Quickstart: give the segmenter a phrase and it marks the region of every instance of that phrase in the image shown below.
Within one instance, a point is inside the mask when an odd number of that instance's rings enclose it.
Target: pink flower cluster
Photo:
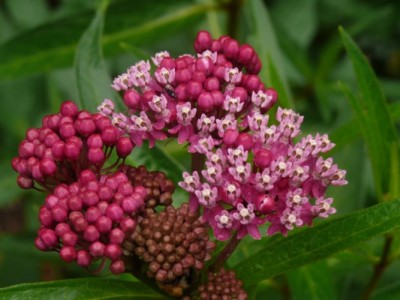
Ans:
[[[134,149],[130,138],[122,136],[117,127],[113,126],[110,120],[100,114],[92,114],[86,111],[78,111],[76,104],[71,101],[66,101],[61,105],[59,113],[44,117],[42,121],[42,127],[29,129],[26,133],[26,139],[19,144],[19,156],[12,159],[12,166],[18,174],[17,182],[21,188],[33,188],[35,182],[50,192],[60,183],[71,183],[77,180],[81,171],[88,168],[99,174],[105,162],[115,147],[119,159],[125,158]]]
[[[265,87],[257,74],[262,67],[256,51],[249,45],[240,45],[235,39],[225,36],[213,40],[207,31],[200,31],[193,45],[198,56],[184,55],[174,59],[165,51],[157,54],[152,59],[154,67],[147,61],[142,61],[129,68],[127,72],[114,79],[113,88],[124,93],[124,102],[128,109],[127,115],[115,112],[113,103],[107,99],[99,108],[101,113],[112,118],[112,123],[128,134],[137,146],[147,139],[152,147],[156,141],[176,136],[179,143],[189,142],[188,152],[204,155],[206,160],[204,170],[197,170],[190,174],[185,172],[180,186],[190,193],[190,205],[192,210],[203,208],[203,217],[212,225],[216,238],[225,241],[236,230],[240,239],[248,234],[257,239],[261,237],[259,226],[269,222],[268,234],[279,232],[285,234],[294,227],[312,223],[315,217],[327,217],[336,211],[331,205],[333,200],[324,195],[329,185],[346,185],[345,171],[339,169],[331,158],[323,159],[319,154],[328,152],[334,145],[326,135],[306,136],[296,144],[293,139],[299,136],[303,117],[288,109],[278,108],[276,118],[278,123],[270,122],[267,112],[278,101],[275,89]]]
[[[144,187],[133,187],[125,174],[118,172],[111,175],[104,175],[98,180],[96,174],[89,170],[83,170],[80,174],[78,181],[69,185],[63,184],[57,186],[52,193],[46,197],[44,205],[40,208],[39,217],[41,225],[35,243],[36,247],[43,251],[56,250],[64,261],[69,262],[75,261],[78,265],[86,267],[98,260],[102,260],[102,265],[107,258],[111,261],[110,270],[116,274],[124,272],[125,266],[121,258],[122,254],[121,246],[127,236],[133,233],[136,226],[138,213],[144,209],[144,198],[147,193]]]

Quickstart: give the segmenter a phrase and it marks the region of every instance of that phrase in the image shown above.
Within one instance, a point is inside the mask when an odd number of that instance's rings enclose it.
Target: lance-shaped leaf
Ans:
[[[392,151],[393,148],[399,149],[399,143],[395,127],[388,109],[388,105],[379,83],[374,73],[367,60],[358,47],[344,29],[340,28],[340,32],[343,43],[351,61],[355,72],[361,95],[360,97],[356,97],[347,89],[342,84],[342,88],[346,95],[358,121],[368,150],[373,170],[375,183],[379,199],[382,200],[389,191],[390,187],[394,184],[390,183],[391,168],[400,169],[399,165],[393,166]],[[389,195],[388,199],[397,197],[400,195]]]
[[[1,300],[35,300],[39,299],[56,300],[62,299],[65,300],[81,300],[101,299],[105,300],[110,299],[159,299],[168,299],[168,297],[161,295],[139,282],[135,282],[118,280],[94,278],[85,278],[81,279],[65,280],[58,281],[34,283],[22,284],[0,289]]]
[[[265,244],[262,249],[250,257],[242,261],[233,268],[237,271],[238,278],[242,278],[247,286],[257,283],[267,278],[287,271],[328,257],[342,250],[352,247],[373,237],[382,234],[400,227],[400,201],[396,200],[379,204],[369,208],[344,216],[322,222],[314,227],[308,228],[287,237],[280,236],[272,239]]]

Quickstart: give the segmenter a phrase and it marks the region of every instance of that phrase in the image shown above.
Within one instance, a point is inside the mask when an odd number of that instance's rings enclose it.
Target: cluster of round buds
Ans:
[[[42,121],[42,127],[29,129],[26,133],[26,138],[19,144],[19,156],[13,159],[12,164],[15,171],[19,173],[17,181],[21,188],[33,188],[35,182],[49,191],[61,183],[71,183],[76,181],[81,170],[88,169],[99,171],[115,146],[119,158],[124,158],[132,151],[133,145],[130,139],[122,136],[120,130],[112,124],[110,120],[100,114],[92,114],[86,111],[78,111],[76,104],[70,101],[66,101],[61,105],[59,113],[45,116]]]
[[[171,206],[167,206],[164,211],[157,213],[152,209],[146,209],[139,221],[136,229],[129,239],[124,242],[124,248],[134,253],[142,260],[148,264],[147,275],[161,284],[165,284],[177,282],[184,277],[189,279],[193,271],[202,269],[205,261],[211,258],[210,254],[214,248],[214,243],[208,240],[208,226],[199,218],[197,213],[191,212],[187,204],[183,204],[180,208],[176,209]]]
[[[212,135],[216,138],[221,137],[226,129],[231,127],[240,116],[246,115],[253,104],[252,95],[262,90],[266,98],[259,103],[260,111],[265,112],[277,101],[277,92],[271,88],[266,88],[257,75],[261,68],[261,62],[255,50],[247,44],[240,45],[237,41],[227,36],[213,39],[207,31],[199,31],[195,43],[196,56],[186,54],[176,58],[171,57],[167,51],[158,53],[152,58],[153,66],[147,61],[141,61],[129,68],[127,72],[115,78],[112,88],[123,93],[124,102],[128,109],[128,114],[117,113],[114,109],[114,104],[107,98],[98,109],[102,114],[110,117],[114,124],[129,134],[135,145],[141,145],[144,140],[148,140],[151,146],[158,140],[162,140],[168,137],[177,137],[179,143],[189,142],[194,143],[203,138]]]
[[[326,135],[320,135],[303,137],[297,144],[293,140],[299,133],[303,117],[291,110],[278,108],[276,116],[278,123],[274,125],[268,125],[268,115],[261,115],[256,105],[249,115],[235,127],[225,131],[222,142],[218,143],[211,136],[200,142],[194,149],[206,157],[205,168],[200,174],[196,171],[191,174],[185,172],[179,185],[190,193],[191,210],[195,210],[200,206],[204,208],[203,218],[212,225],[216,239],[227,240],[235,230],[239,239],[249,234],[257,240],[261,237],[259,226],[269,221],[268,235],[278,232],[285,234],[294,227],[312,223],[315,217],[325,218],[336,211],[331,205],[333,198],[325,198],[325,191],[329,185],[339,186],[348,183],[344,178],[346,172],[338,168],[331,158],[324,159],[319,155],[328,151],[334,146]]]
[[[200,286],[194,296],[188,297],[184,297],[183,300],[245,300],[248,298],[247,293],[243,290],[242,286],[243,284],[241,280],[236,279],[235,273],[232,271],[228,271],[221,269],[217,274],[209,273],[208,280],[206,284]]]
[[[39,250],[48,251],[53,250],[58,251],[61,258],[67,262],[75,261],[78,265],[86,267],[99,260],[110,260],[110,271],[116,274],[123,272],[125,268],[122,258],[122,245],[124,240],[133,233],[136,227],[138,215],[144,208],[144,199],[146,195],[146,188],[132,185],[125,174],[118,172],[111,175],[104,175],[98,180],[96,174],[89,170],[83,170],[80,174],[78,181],[69,185],[65,184],[58,185],[53,192],[46,197],[44,205],[40,208],[39,219],[41,224],[35,244]]]
[[[147,194],[145,198],[145,204],[146,208],[154,208],[160,205],[164,206],[168,206],[172,204],[172,195],[175,189],[175,186],[172,180],[168,179],[164,173],[159,171],[148,171],[145,166],[134,167],[125,165],[122,165],[119,169],[119,171],[125,174],[134,186],[142,186],[146,188]]]

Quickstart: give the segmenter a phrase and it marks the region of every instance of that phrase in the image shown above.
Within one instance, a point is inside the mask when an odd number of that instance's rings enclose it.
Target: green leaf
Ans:
[[[354,97],[349,90],[342,85],[342,88],[348,99],[352,107],[361,128],[362,133],[367,146],[373,169],[375,184],[379,199],[383,200],[384,197],[391,198],[395,198],[400,195],[385,195],[389,192],[390,180],[390,171],[392,163],[391,158],[391,148],[395,145],[399,150],[399,143],[395,127],[390,115],[387,103],[378,81],[374,73],[367,60],[358,47],[344,29],[340,28],[341,38],[352,63],[360,90],[361,97]]]
[[[282,52],[279,47],[271,20],[267,9],[262,1],[258,0],[253,0],[251,1],[247,1],[247,20],[251,26],[251,30],[252,34],[249,37],[249,43],[254,46],[260,57],[263,67],[259,75],[264,82],[269,86],[274,87],[277,91],[279,95],[279,105],[286,107],[294,107],[294,106],[286,77],[284,73],[284,60],[282,56]],[[275,86],[275,84],[279,81],[279,85]]]
[[[82,36],[77,47],[75,59],[75,65],[76,79],[81,107],[88,110],[94,111],[96,108],[104,98],[115,98],[115,95],[110,87],[111,79],[108,74],[103,58],[101,43],[101,39],[103,30],[105,14],[110,0],[103,0],[99,6],[95,17],[88,28]]]
[[[400,227],[399,219],[400,215],[400,200],[395,201],[385,202],[363,210],[358,211],[345,216],[336,218],[322,222],[313,227],[302,230],[287,237],[279,236],[271,239],[264,243],[262,249],[250,257],[242,261],[234,267],[237,273],[238,278],[245,278],[245,284],[248,286],[259,282],[269,277],[283,273],[287,271],[328,257],[338,252],[354,246],[375,236],[380,235]]]
[[[378,289],[373,293],[371,299],[374,300],[383,300],[381,299],[388,300],[396,300],[400,299],[400,282],[396,282],[392,284]]]
[[[287,275],[292,296],[292,300],[301,300],[305,299],[312,300],[318,300],[322,299],[327,300],[332,299],[336,299],[333,284],[332,277],[329,269],[325,261],[321,261],[314,264],[308,265],[298,269],[291,271],[289,271]]]
[[[194,24],[200,20],[208,10],[216,8],[213,5],[197,4],[190,0],[179,0],[159,1],[155,0],[137,1],[123,0],[121,1],[114,1],[108,10],[107,20],[103,35],[102,44],[105,57],[109,57],[123,52],[118,43],[123,42],[142,46],[152,44],[156,41],[168,36],[177,31],[193,28]],[[10,79],[30,74],[49,71],[54,69],[72,65],[77,44],[82,32],[87,28],[92,18],[92,12],[85,12],[46,24],[35,29],[28,31],[0,46],[0,79]]]
[[[65,300],[72,299],[76,300],[105,299],[169,299],[157,293],[141,283],[128,281],[93,278],[84,278],[82,279],[64,280],[58,281],[22,284],[0,289],[0,295],[2,300],[30,300],[45,299],[50,300],[52,299],[57,300],[61,299]]]

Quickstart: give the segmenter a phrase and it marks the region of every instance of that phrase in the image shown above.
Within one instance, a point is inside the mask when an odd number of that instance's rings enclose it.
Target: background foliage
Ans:
[[[398,128],[400,117],[400,4],[395,1],[362,0],[246,0],[150,0],[142,1],[120,0],[103,1],[77,0],[2,0],[0,7],[0,287],[24,283],[93,276],[77,267],[65,264],[53,253],[41,253],[34,248],[33,242],[38,225],[37,214],[43,195],[18,189],[10,163],[27,128],[38,126],[43,115],[56,111],[62,100],[72,99],[92,108],[105,97],[117,98],[109,86],[112,77],[123,71],[137,60],[157,51],[168,50],[174,55],[192,52],[192,42],[198,29],[208,29],[214,37],[229,34],[254,46],[262,58],[264,67],[261,74],[265,82],[279,91],[279,105],[294,108],[305,116],[304,133],[328,132],[336,146],[332,154],[339,165],[348,171],[348,185],[329,192],[335,199],[339,218],[325,221],[310,229],[297,230],[286,238],[275,236],[256,243],[245,239],[228,263],[244,281],[252,299],[307,299],[349,299],[362,297],[376,299],[400,299],[399,263],[400,245],[398,228],[400,221],[400,167]],[[67,297],[96,299],[99,292],[87,290],[87,286],[110,287],[104,297],[141,298],[146,293],[153,300],[160,297],[135,282],[109,281],[116,277],[104,272],[100,281],[81,279],[68,282],[10,287],[0,291],[0,298],[13,296],[36,298],[43,294],[57,298],[53,292],[69,286]],[[137,149],[130,159],[136,164],[145,164],[151,169],[162,169],[177,182],[182,171],[189,168],[190,160],[184,149],[171,143],[158,145],[154,150],[145,152]],[[185,193],[178,192],[177,199],[184,202]],[[133,281],[132,276],[124,275],[118,279]]]

